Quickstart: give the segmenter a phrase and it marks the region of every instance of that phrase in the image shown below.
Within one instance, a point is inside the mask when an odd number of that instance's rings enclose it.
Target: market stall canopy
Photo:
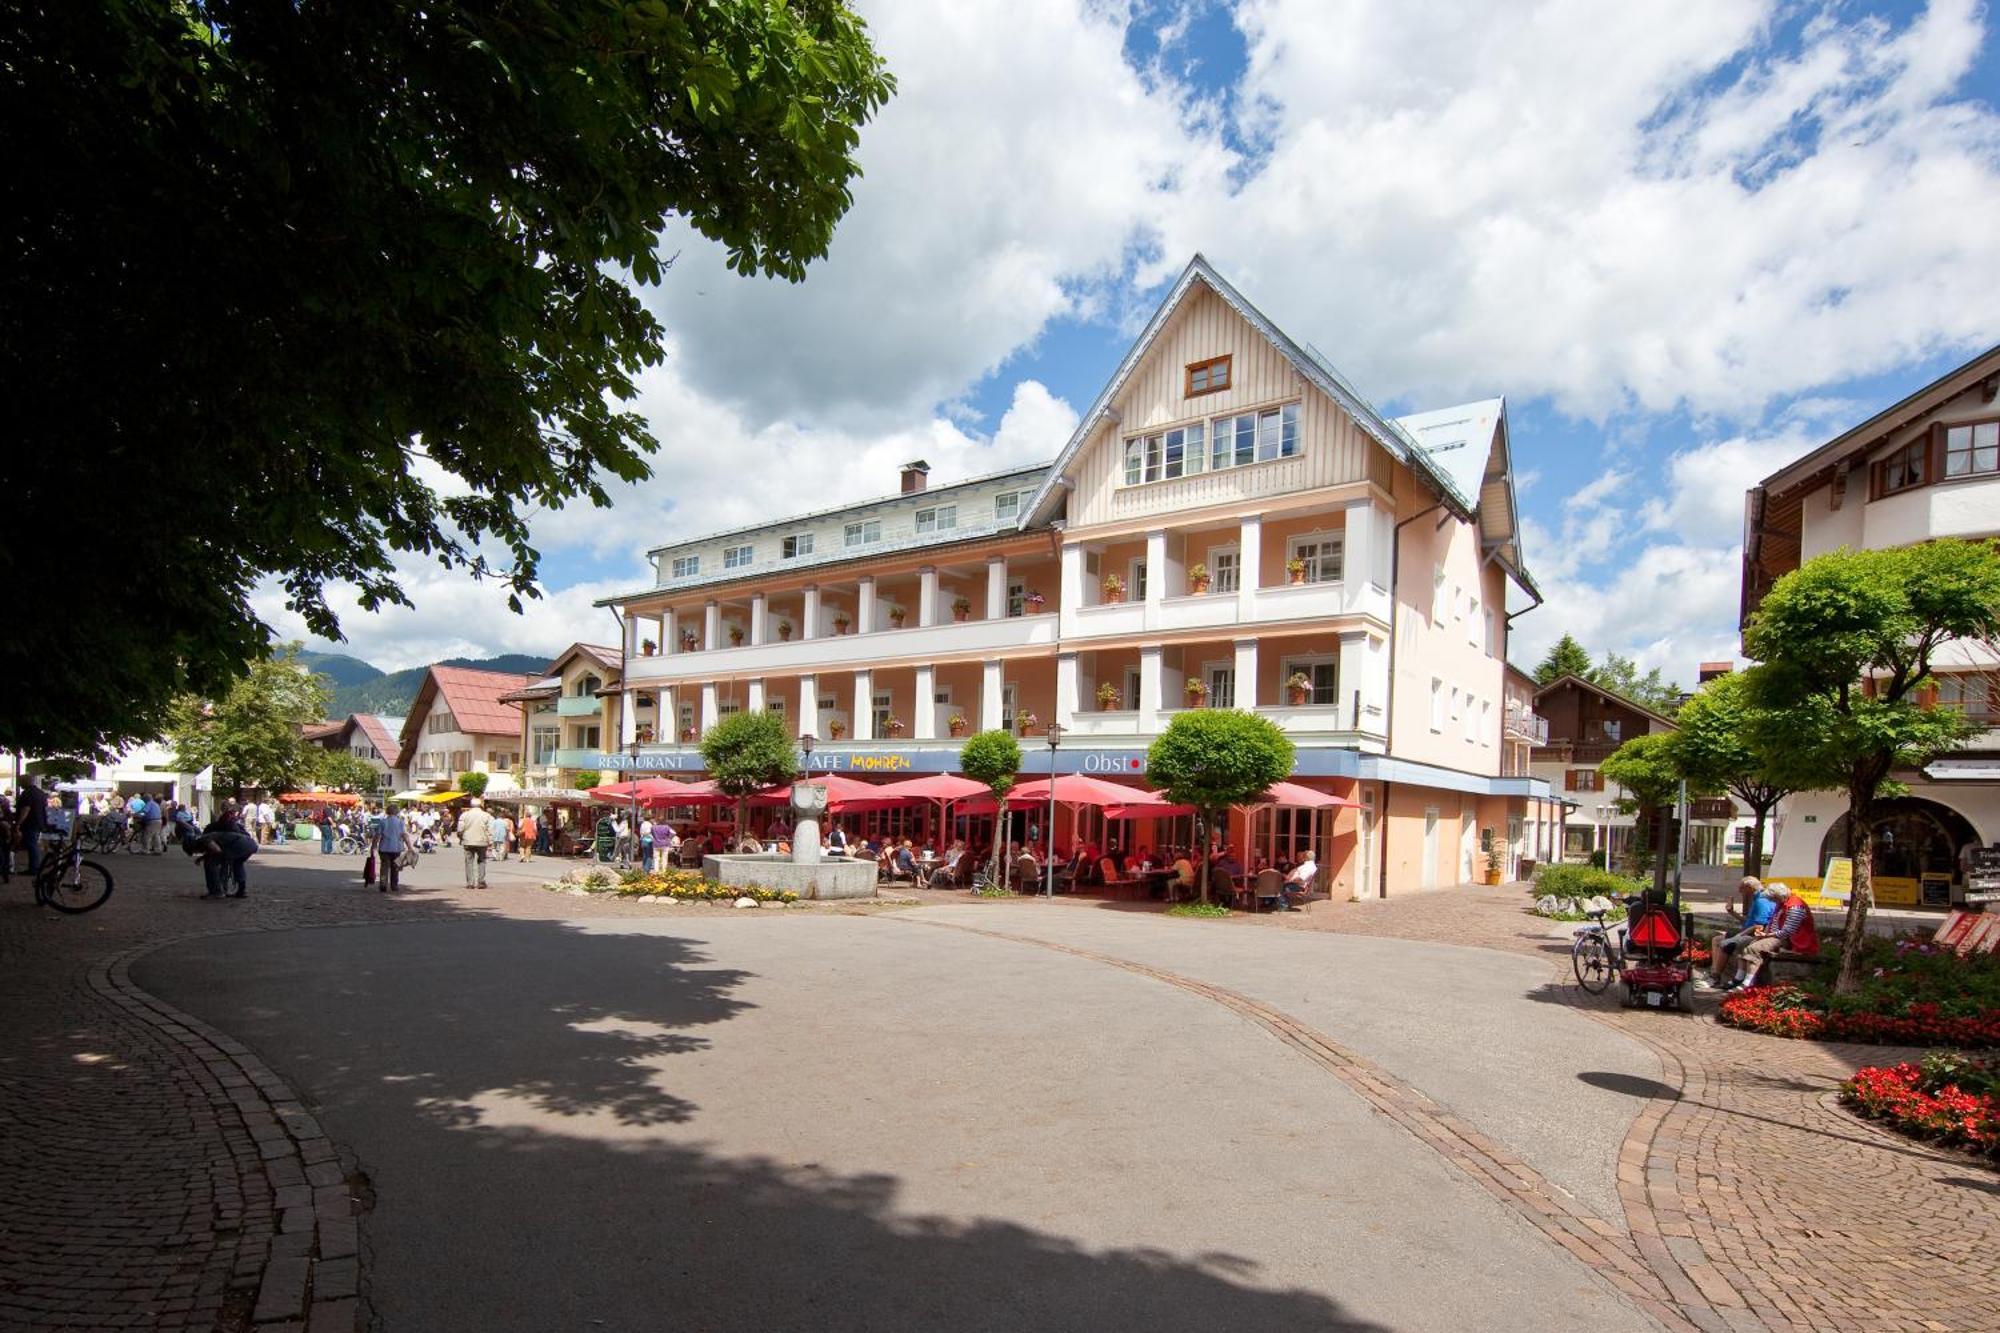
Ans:
[[[1245,807],[1272,806],[1311,809],[1360,808],[1359,801],[1287,782],[1279,782],[1273,784],[1255,800],[1245,803]]]
[[[353,794],[334,791],[285,792],[278,797],[280,804],[358,805],[361,798]]]

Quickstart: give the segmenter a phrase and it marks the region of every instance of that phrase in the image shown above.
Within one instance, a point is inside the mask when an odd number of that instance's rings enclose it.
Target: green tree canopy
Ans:
[[[483,797],[489,783],[489,774],[475,770],[459,773],[456,782],[456,789],[473,797]]]
[[[1205,847],[1205,830],[1230,807],[1255,800],[1274,783],[1291,776],[1296,748],[1277,726],[1261,716],[1234,709],[1199,709],[1179,712],[1149,748],[1146,777],[1174,803],[1195,806],[1204,836],[1197,838],[1197,847]],[[1199,877],[1202,901],[1208,901],[1208,857],[1201,855]]]
[[[117,577],[92,578],[84,613],[18,615],[0,645],[0,742],[34,751],[82,751],[157,732],[177,691],[219,698],[269,642],[248,594],[269,578],[316,636],[339,637],[329,585],[368,608],[407,603],[392,557],[412,553],[503,582],[515,607],[538,585],[529,515],[580,499],[608,505],[611,483],[644,477],[655,440],[629,404],[638,372],[662,359],[663,330],[633,288],[663,279],[657,236],[670,217],[723,245],[735,272],[799,279],[851,201],[859,129],[894,89],[861,21],[839,1],[397,0],[263,4],[244,0],[27,1],[0,28],[12,197],[9,262],[0,283],[0,371],[12,387],[9,447],[0,453],[0,582],[64,597],[51,582],[83,531],[116,539]]]
[[[1003,802],[1007,793],[1014,785],[1023,760],[1022,750],[1014,733],[1004,729],[992,729],[975,734],[966,740],[960,751],[960,770],[968,778],[986,784],[993,793],[996,803]],[[996,835],[992,851],[992,872],[995,880],[999,881],[1006,868],[1002,864],[1005,839]]]
[[[1874,803],[1895,771],[1919,767],[1962,743],[1973,727],[1957,710],[1923,707],[1918,695],[1939,649],[1958,640],[1992,640],[2000,631],[2000,548],[1989,542],[1942,540],[1906,548],[1833,552],[1816,557],[1776,581],[1745,629],[1745,649],[1762,664],[1751,671],[1747,697],[1759,708],[1756,730],[1761,746],[1791,756],[1811,787],[1844,791],[1847,797],[1847,849],[1855,868],[1837,989],[1850,991],[1859,985],[1861,947],[1871,895]]]
[[[1633,659],[1608,651],[1602,662],[1588,673],[1587,678],[1600,687],[1669,718],[1674,718],[1680,705],[1682,692],[1678,684],[1665,679],[1660,668],[1654,667],[1641,676]]]
[[[1572,635],[1564,633],[1532,673],[1538,685],[1546,685],[1566,675],[1589,680],[1592,664],[1588,653]]]
[[[316,759],[312,776],[314,781],[322,787],[365,794],[377,790],[381,780],[380,771],[367,761],[346,750],[327,750]]]
[[[325,753],[318,745],[304,740],[302,729],[322,719],[329,697],[324,682],[297,659],[298,644],[287,644],[274,656],[251,663],[248,673],[237,680],[213,703],[187,694],[174,702],[167,736],[176,751],[176,766],[187,773],[214,767],[217,788],[261,787],[274,791],[302,786],[312,779]]]
[[[734,713],[718,720],[699,743],[705,766],[718,790],[736,799],[736,830],[739,838],[747,834],[747,799],[757,792],[796,777],[795,745],[782,715],[763,710]]]
[[[1750,808],[1756,821],[1746,851],[1744,870],[1749,876],[1762,874],[1761,859],[1768,819],[1784,796],[1813,787],[1815,778],[1800,767],[1793,752],[1767,748],[1761,711],[1750,699],[1751,683],[1746,674],[1734,672],[1711,679],[1692,695],[1676,716],[1675,756],[1684,775],[1695,789],[1727,791]]]

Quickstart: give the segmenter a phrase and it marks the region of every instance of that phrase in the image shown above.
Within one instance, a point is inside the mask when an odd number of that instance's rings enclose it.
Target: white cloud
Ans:
[[[1546,602],[1516,620],[1511,656],[1516,663],[1531,667],[1565,631],[1571,634],[1598,658],[1612,650],[1634,657],[1643,670],[1659,665],[1668,678],[1691,688],[1698,662],[1737,656],[1736,618],[1740,580],[1741,546],[1707,547],[1662,543],[1643,547],[1613,565],[1587,568],[1541,580]]]
[[[1794,427],[1775,435],[1743,436],[1703,444],[1674,453],[1666,463],[1669,485],[1667,495],[1650,500],[1643,508],[1643,520],[1648,530],[1671,532],[1682,541],[1715,544],[1741,540],[1746,488],[1822,442]]]

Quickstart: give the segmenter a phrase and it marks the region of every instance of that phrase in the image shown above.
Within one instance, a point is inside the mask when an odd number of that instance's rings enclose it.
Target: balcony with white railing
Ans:
[[[928,661],[943,657],[967,656],[1056,644],[1057,616],[1047,613],[960,622],[885,628],[866,633],[854,633],[718,648],[705,651],[628,659],[626,681],[628,686],[650,682],[680,680],[693,676],[810,674],[820,670],[867,668],[898,660]]]
[[[1526,742],[1538,746],[1544,746],[1548,744],[1549,727],[1548,720],[1528,710],[1510,706],[1505,710],[1504,721],[1506,735],[1509,739]]]

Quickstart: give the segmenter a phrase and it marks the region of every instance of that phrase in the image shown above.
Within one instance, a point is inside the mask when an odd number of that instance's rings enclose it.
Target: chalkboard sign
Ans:
[[[1987,847],[1974,850],[1969,861],[1965,901],[1978,903],[2000,901],[2000,847]]]

